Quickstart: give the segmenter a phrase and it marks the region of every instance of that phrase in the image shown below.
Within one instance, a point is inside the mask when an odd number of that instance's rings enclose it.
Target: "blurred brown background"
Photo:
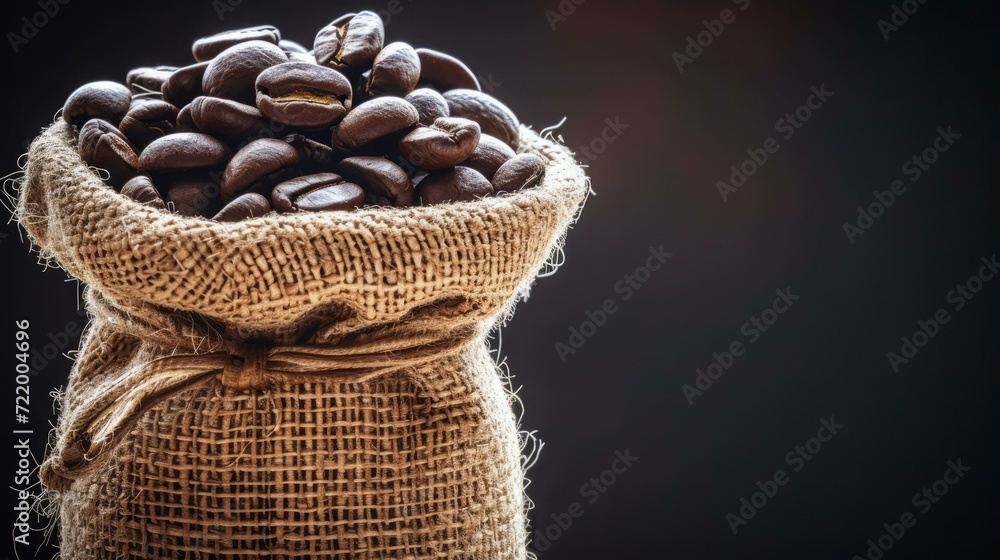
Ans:
[[[892,543],[884,558],[986,557],[995,553],[991,528],[997,523],[996,358],[1000,280],[989,282],[959,311],[947,295],[1000,249],[997,226],[995,86],[995,7],[973,2],[642,2],[433,2],[424,0],[325,2],[243,0],[234,6],[206,0],[162,3],[69,1],[24,44],[4,47],[6,127],[2,145],[8,172],[75,86],[98,79],[122,80],[133,66],[189,63],[193,40],[221,30],[265,23],[278,26],[285,36],[309,45],[317,29],[344,11],[394,9],[386,37],[459,55],[523,121],[541,129],[568,118],[558,132],[574,151],[584,146],[595,193],[565,245],[566,264],[553,276],[541,279],[503,332],[503,349],[526,408],[523,425],[547,443],[529,476],[533,524],[540,558],[860,558],[906,511],[917,521]],[[68,322],[84,323],[76,312],[77,285],[57,269],[44,272],[10,223],[0,241],[8,276],[7,327],[13,339],[14,319],[30,318],[33,336],[59,342]],[[51,414],[47,393],[65,381],[71,361],[55,356],[32,381],[33,452],[40,461]],[[896,373],[886,357],[941,307],[951,320]],[[736,340],[746,351],[690,405],[682,389]],[[899,178],[907,190],[851,244],[843,228]],[[716,186],[772,137],[780,148],[724,202]],[[949,127],[961,137],[914,181],[901,167]],[[780,468],[789,480],[733,534],[730,517]],[[754,341],[742,325],[773,304],[776,289],[788,289],[800,298]],[[972,468],[925,512],[911,498],[942,477],[950,459]],[[787,140],[775,124],[807,102],[813,85],[833,93]],[[733,20],[679,72],[674,56],[726,10]],[[618,309],[571,354],[557,351],[608,298]],[[832,414],[844,427],[806,462],[793,456]],[[4,5],[3,30],[17,34],[40,4],[19,0]],[[625,450],[637,459],[608,485],[599,478]],[[878,20],[892,21],[895,7],[916,11],[885,40]],[[659,247],[672,255],[657,271],[635,273]],[[52,557],[37,531],[19,554]],[[69,335],[62,353],[76,348],[79,338]],[[582,515],[565,522],[574,501]],[[645,281],[628,289],[626,274]]]

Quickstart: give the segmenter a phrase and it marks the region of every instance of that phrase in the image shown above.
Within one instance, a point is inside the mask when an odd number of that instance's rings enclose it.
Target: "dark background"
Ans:
[[[566,263],[554,276],[541,279],[503,333],[503,348],[525,406],[524,425],[547,443],[530,475],[534,528],[544,530],[575,501],[585,512],[546,546],[540,558],[853,558],[909,510],[917,519],[884,558],[976,558],[994,555],[998,512],[995,397],[1000,279],[990,282],[959,312],[945,297],[1000,249],[997,228],[995,89],[997,61],[992,49],[998,13],[988,3],[928,1],[885,41],[876,21],[892,16],[893,2],[751,2],[744,12],[732,2],[584,2],[553,29],[544,12],[559,9],[559,1],[487,3],[400,0],[403,10],[390,20],[386,37],[457,54],[496,88],[494,93],[537,130],[569,118],[558,131],[574,151],[601,136],[608,118],[628,125],[588,166],[595,192],[565,245]],[[344,11],[386,8],[387,2],[242,1],[220,21],[212,2],[87,2],[72,0],[19,51],[4,45],[5,124],[2,142],[6,173],[75,87],[101,78],[122,81],[130,67],[189,63],[192,40],[225,29],[265,23],[277,25],[285,37],[309,44],[317,29]],[[8,290],[5,332],[13,339],[13,319],[28,318],[37,346],[76,322],[77,286],[59,270],[43,271],[13,223],[1,228],[0,249]],[[65,382],[71,360],[57,356],[32,382],[33,449],[39,462],[52,414],[48,392]],[[781,148],[725,203],[714,185],[772,136]],[[908,190],[851,245],[842,227],[898,178]],[[747,351],[691,405],[680,389],[737,339]],[[736,10],[735,21],[680,73],[671,55],[727,8]],[[941,307],[952,319],[896,373],[886,357]],[[726,518],[779,468],[791,479],[734,535]],[[903,162],[931,146],[940,126],[962,135],[916,183],[902,173]],[[911,503],[911,496],[934,483],[957,458],[972,469],[924,516]],[[610,297],[620,308],[564,362],[554,348]],[[801,297],[752,345],[740,326],[770,305],[780,287]],[[812,85],[834,93],[788,141],[775,132],[775,121],[805,103]],[[845,427],[797,473],[784,460],[831,416]],[[661,246],[673,256],[626,302],[614,285],[645,263],[649,248]],[[580,489],[627,449],[637,460],[591,505]],[[35,1],[5,2],[2,31],[15,33],[38,8]],[[43,540],[33,532],[31,550],[19,548],[20,558],[30,557]],[[79,338],[70,336],[63,353],[75,349]]]

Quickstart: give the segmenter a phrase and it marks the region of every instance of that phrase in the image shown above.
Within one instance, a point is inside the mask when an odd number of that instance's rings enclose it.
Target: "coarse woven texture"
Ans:
[[[228,224],[183,217],[139,205],[104,186],[76,154],[74,129],[60,122],[44,130],[31,146],[17,216],[41,254],[87,284],[86,301],[92,319],[68,381],[52,443],[42,468],[42,481],[59,504],[62,557],[75,559],[342,558],[440,558],[517,559],[526,557],[524,467],[513,402],[485,340],[489,330],[506,318],[560,245],[590,190],[585,176],[564,148],[522,127],[519,151],[536,153],[547,162],[546,177],[536,188],[468,203],[274,216]]]

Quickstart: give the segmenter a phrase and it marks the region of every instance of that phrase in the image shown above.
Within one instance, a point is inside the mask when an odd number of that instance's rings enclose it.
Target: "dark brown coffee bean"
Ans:
[[[319,64],[357,75],[361,72],[371,67],[378,53],[382,50],[384,42],[384,25],[378,15],[370,11],[362,11],[346,20],[344,15],[319,31],[314,42],[314,54]]]
[[[254,138],[270,125],[269,121],[256,107],[226,99],[204,96],[199,96],[189,105],[191,118],[198,130],[211,135],[228,139],[239,139]]]
[[[149,177],[145,175],[137,175],[125,183],[120,190],[121,194],[144,205],[160,209],[166,209],[165,202]]]
[[[265,215],[271,211],[271,206],[268,198],[261,194],[252,192],[240,196],[230,202],[211,219],[221,222],[237,222]]]
[[[498,169],[507,161],[515,156],[515,152],[507,144],[488,134],[481,134],[478,145],[471,155],[461,165],[474,169],[484,175],[488,180],[492,180]]]
[[[408,44],[401,42],[394,42],[384,47],[374,60],[370,75],[366,82],[366,92],[372,96],[393,96],[402,97],[410,93],[417,85],[421,72],[420,61],[415,50]]]
[[[344,117],[334,131],[331,145],[335,151],[346,152],[392,134],[412,127],[418,122],[419,116],[415,108],[403,99],[395,97],[380,97],[358,105]]]
[[[278,45],[280,40],[280,32],[274,26],[260,26],[227,31],[199,39],[192,45],[192,52],[196,61],[201,62],[213,59],[226,49],[238,44],[254,40],[263,41],[271,44]]]
[[[345,182],[341,176],[333,173],[321,173],[300,177],[283,182],[275,187],[271,195],[271,201],[274,208],[283,214],[303,211],[350,210],[364,205],[364,191],[357,185]]]
[[[419,123],[428,126],[432,125],[437,118],[450,116],[448,104],[444,97],[438,92],[429,88],[420,88],[405,96],[405,100],[409,102],[417,109],[419,117]]]
[[[131,94],[128,88],[119,83],[108,81],[99,81],[86,84],[75,90],[67,99],[64,105],[62,116],[65,122],[81,127],[85,122],[91,119],[101,119],[107,121],[113,126],[117,126],[130,108]]]
[[[421,48],[416,50],[421,64],[420,82],[430,84],[442,91],[464,88],[480,91],[481,87],[475,75],[466,65],[456,58],[441,52],[430,49]]]
[[[285,137],[282,140],[289,144],[298,152],[303,163],[309,163],[319,165],[327,164],[333,159],[333,151],[330,147],[326,145],[308,138],[305,135],[296,133]]]
[[[254,86],[257,76],[265,69],[287,61],[287,56],[277,45],[258,40],[253,40],[236,44],[219,53],[209,64],[204,73],[202,88],[205,95],[230,99],[252,105],[256,99]]]
[[[286,39],[282,39],[278,41],[278,45],[286,54],[297,53],[302,53],[304,54],[309,52],[309,49],[297,42],[290,40]]]
[[[176,120],[175,127],[175,132],[200,132],[193,120],[191,113],[192,105],[188,104],[183,107],[179,112]]]
[[[173,72],[160,88],[165,100],[182,109],[194,99],[202,94],[202,83],[205,71],[210,63],[203,62],[181,68]]]
[[[257,192],[265,194],[278,183],[299,175],[300,155],[291,145],[278,139],[264,138],[249,143],[235,154],[224,171],[221,183],[223,201],[229,201],[246,192]]]
[[[431,127],[419,127],[408,134],[400,141],[399,147],[401,152],[414,166],[430,171],[445,169],[460,164],[472,154],[478,144],[480,136],[480,128],[478,124],[468,119],[449,117],[441,117]]]
[[[137,150],[141,151],[149,144],[159,138],[175,132],[175,127],[178,111],[177,107],[164,101],[150,101],[132,108],[121,121],[120,130]]]
[[[156,68],[144,67],[137,68],[128,72],[126,79],[126,85],[134,94],[154,92],[160,92],[163,84],[173,73],[177,67],[161,66]]]
[[[106,170],[110,176],[106,182],[117,190],[137,173],[138,159],[133,148],[125,136],[115,127],[110,123],[101,119],[91,119],[82,126],[79,132],[79,143],[78,147],[81,158],[89,165]]]
[[[222,208],[223,204],[221,199],[219,185],[210,178],[199,173],[186,173],[174,177],[172,181],[167,183],[165,199],[169,210],[184,216],[199,216],[208,218],[215,215]]]
[[[159,102],[163,101],[163,97],[161,93],[157,92],[133,94],[130,103],[130,110],[134,109],[136,106],[152,102]]]
[[[493,193],[492,187],[489,181],[477,171],[461,166],[444,170],[432,172],[417,185],[416,194],[422,205],[428,205],[449,202],[472,201],[480,199]]]
[[[491,182],[496,192],[502,191],[511,192],[536,185],[545,174],[545,163],[538,155],[527,153],[521,153],[510,159],[499,168]]]
[[[327,67],[301,62],[287,62],[267,68],[256,78],[256,103],[261,112],[279,123],[300,127],[313,128],[329,127],[341,121],[351,108],[352,100],[352,84],[343,74]]]
[[[337,169],[339,174],[349,181],[360,185],[369,193],[386,201],[385,205],[402,206],[412,206],[415,201],[414,191],[409,177],[401,167],[390,161],[381,157],[363,156],[345,158],[339,164]]]
[[[139,155],[139,169],[146,173],[174,172],[222,167],[230,158],[230,149],[221,141],[211,136],[200,133],[181,132],[168,135],[151,142]]]
[[[472,120],[480,124],[482,132],[493,136],[503,141],[513,148],[517,149],[519,134],[519,121],[512,111],[505,105],[490,95],[472,89],[454,89],[444,93],[444,97],[448,102],[451,116],[464,118]]]

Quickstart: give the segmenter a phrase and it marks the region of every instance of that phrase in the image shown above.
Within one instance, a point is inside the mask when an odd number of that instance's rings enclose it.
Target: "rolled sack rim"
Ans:
[[[485,317],[501,311],[506,301],[527,290],[580,211],[590,190],[588,178],[567,149],[522,125],[518,152],[536,153],[546,162],[546,174],[537,186],[472,201],[400,208],[370,207],[347,211],[271,215],[234,223],[221,223],[198,217],[185,217],[142,205],[109,189],[78,155],[74,127],[60,121],[43,130],[31,145],[19,210],[20,221],[45,256],[53,257],[68,273],[84,281],[123,307],[148,304],[240,323],[269,322],[277,326],[295,321],[275,319],[274,310],[287,317],[289,310],[338,303],[353,311],[361,323],[399,320],[418,307],[461,297]],[[122,273],[130,262],[139,275]],[[72,204],[82,216],[66,210]]]

